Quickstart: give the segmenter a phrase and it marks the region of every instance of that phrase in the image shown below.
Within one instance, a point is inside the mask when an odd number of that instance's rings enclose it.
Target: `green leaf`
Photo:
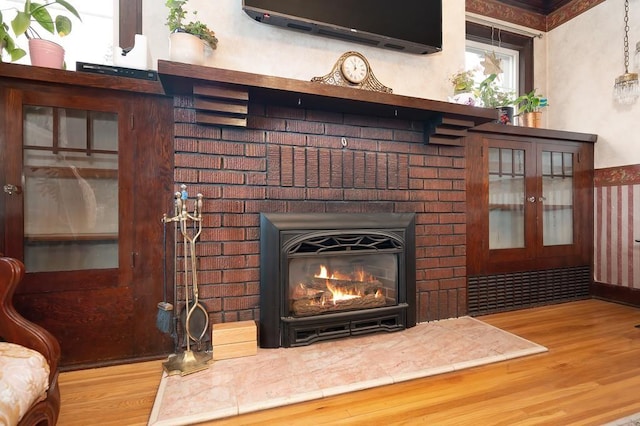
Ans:
[[[44,29],[53,34],[54,34],[54,22],[50,14],[47,10],[44,5],[37,3],[31,3],[31,12],[32,16]]]
[[[11,56],[11,60],[12,62],[16,61],[20,59],[26,55],[26,53],[23,49],[19,48],[17,48],[10,51]]]
[[[56,30],[59,36],[63,37],[67,35],[71,32],[72,28],[72,23],[69,18],[60,15],[56,17],[55,24]]]
[[[55,0],[55,2],[63,6],[70,12],[75,16],[81,21],[82,20],[79,14],[75,8],[69,3],[65,0]]]
[[[19,11],[16,16],[11,22],[11,26],[13,31],[16,36],[19,36],[25,33],[28,28],[30,24],[30,19],[29,15],[24,12]]]

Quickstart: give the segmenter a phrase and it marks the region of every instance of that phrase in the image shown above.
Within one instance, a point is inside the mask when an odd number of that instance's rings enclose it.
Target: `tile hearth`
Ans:
[[[421,324],[400,332],[370,335],[320,343],[304,347],[269,349],[259,349],[256,356],[216,361],[207,370],[182,377],[163,375],[148,425],[180,425],[216,419],[404,381],[543,352],[546,348],[470,317],[462,317]]]

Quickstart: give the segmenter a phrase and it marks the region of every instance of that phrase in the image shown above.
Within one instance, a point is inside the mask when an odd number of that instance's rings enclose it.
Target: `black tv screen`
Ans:
[[[313,34],[321,35],[398,51],[423,54],[442,51],[442,0],[243,0],[243,10],[256,21]]]

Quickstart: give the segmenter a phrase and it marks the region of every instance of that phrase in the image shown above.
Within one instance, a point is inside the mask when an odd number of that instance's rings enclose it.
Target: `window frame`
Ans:
[[[528,93],[534,88],[533,73],[534,67],[533,44],[533,37],[529,37],[500,29],[500,40],[501,46],[510,49],[515,50],[519,52],[518,74],[518,94]],[[492,32],[495,36],[495,28],[483,25],[474,22],[466,21],[466,39],[469,40],[490,45],[492,44]]]

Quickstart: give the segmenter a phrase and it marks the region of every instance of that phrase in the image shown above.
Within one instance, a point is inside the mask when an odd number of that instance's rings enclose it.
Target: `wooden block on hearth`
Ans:
[[[257,334],[256,323],[253,321],[242,321],[217,324],[212,325],[212,335],[213,359],[218,360],[256,355],[257,351]]]

